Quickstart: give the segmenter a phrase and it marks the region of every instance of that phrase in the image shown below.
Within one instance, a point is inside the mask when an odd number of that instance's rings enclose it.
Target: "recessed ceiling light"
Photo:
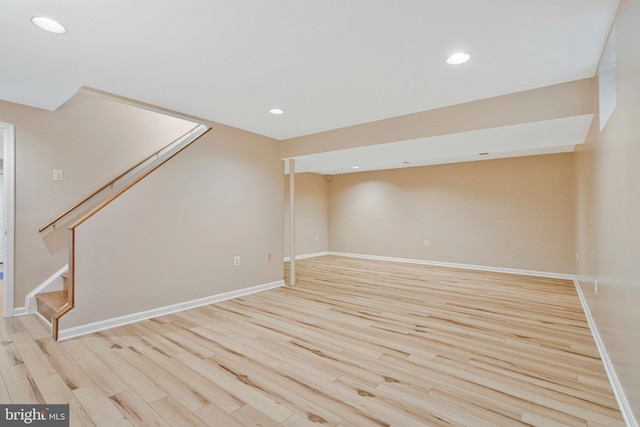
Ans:
[[[352,169],[358,169],[361,167],[357,166],[352,166]]]
[[[273,108],[269,110],[270,113],[274,115],[280,115],[284,113],[284,110],[279,108]]]
[[[470,59],[470,55],[468,53],[464,52],[458,52],[448,57],[446,62],[451,65],[457,65],[462,64],[466,62]]]
[[[53,33],[58,34],[62,34],[66,32],[66,28],[62,25],[56,21],[52,19],[44,17],[33,17],[31,20],[35,25],[44,30]]]

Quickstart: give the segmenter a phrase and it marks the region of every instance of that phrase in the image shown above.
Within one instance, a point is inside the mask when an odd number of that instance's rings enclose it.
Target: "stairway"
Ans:
[[[64,285],[63,286],[63,290],[39,293],[35,295],[37,303],[37,310],[40,315],[50,323],[53,324],[53,317],[68,301],[68,288],[67,284],[69,278],[68,273],[63,273],[62,276]]]
[[[49,292],[40,292],[35,295],[37,306],[37,311],[51,326],[53,340],[58,340],[59,324],[59,318],[74,308],[75,300],[74,292],[75,288],[74,270],[75,248],[75,236],[76,228],[82,224],[158,168],[180,153],[212,129],[209,125],[198,124],[187,133],[114,178],[81,201],[38,230],[41,233],[51,231],[62,225],[68,225],[69,235],[69,259],[68,264],[69,272],[62,274],[63,282],[63,289]],[[29,309],[33,309],[31,299]],[[76,221],[69,225],[72,220]]]

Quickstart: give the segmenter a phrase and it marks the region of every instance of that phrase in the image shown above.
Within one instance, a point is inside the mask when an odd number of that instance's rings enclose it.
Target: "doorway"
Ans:
[[[0,142],[1,146],[0,173],[1,197],[2,197],[0,209],[0,264],[1,268],[0,291],[0,314],[4,317],[11,317],[14,313],[14,283],[13,279],[14,265],[14,178],[15,147],[14,125],[0,122]]]

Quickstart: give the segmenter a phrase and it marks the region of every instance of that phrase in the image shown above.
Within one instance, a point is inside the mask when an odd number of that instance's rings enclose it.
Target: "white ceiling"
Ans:
[[[85,86],[279,139],[283,139],[594,76],[619,0],[403,0],[326,0],[320,1],[286,0],[134,0],[5,0],[0,3],[0,99],[52,110]],[[63,35],[53,35],[36,28],[29,20],[34,16],[48,16],[61,22],[69,30]],[[470,52],[472,60],[461,66],[446,65],[445,58],[458,49]],[[267,111],[275,106],[285,109],[285,115],[273,116]]]

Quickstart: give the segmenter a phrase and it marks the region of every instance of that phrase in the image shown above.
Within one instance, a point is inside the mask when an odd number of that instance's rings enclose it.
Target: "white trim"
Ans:
[[[295,236],[296,232],[295,221],[295,159],[291,158],[288,162],[290,171],[289,176],[289,190],[290,210],[289,214],[290,230],[290,255],[289,259],[290,263],[289,276],[289,282],[290,286],[295,286],[296,282],[296,254],[295,243],[296,239]]]
[[[31,292],[25,296],[25,306],[20,308],[26,310],[26,313],[22,312],[24,314],[31,314],[37,312],[37,308],[34,303],[35,295],[41,292],[53,283],[64,273],[68,271],[68,264],[65,264],[63,267],[49,277]]]
[[[299,255],[294,256],[296,260],[303,259],[311,258],[321,256],[325,256],[330,254],[330,252],[326,251],[322,252],[316,253],[307,254]],[[286,256],[288,257],[284,257],[284,262],[289,262],[290,260],[290,256]]]
[[[578,280],[574,279],[573,281],[594,339],[606,372],[625,422],[628,427],[638,427],[638,424],[633,414],[631,407],[616,373],[612,362],[607,352],[594,319],[591,314],[590,310],[585,297],[582,291]]]
[[[14,316],[16,311],[14,308],[14,262],[15,240],[15,224],[14,220],[15,210],[15,132],[14,125],[6,123],[0,122],[0,130],[3,134],[3,154],[4,164],[3,168],[4,180],[4,196],[5,201],[3,209],[3,214],[4,228],[6,231],[5,237],[2,244],[4,245],[3,252],[5,257],[4,268],[5,296],[5,316],[10,317]]]
[[[40,319],[49,327],[51,327],[51,322],[43,317],[40,313],[36,311],[37,312],[33,313],[34,315]]]
[[[13,309],[13,316],[16,317],[30,314],[29,311],[30,310],[26,307],[17,307]]]
[[[278,281],[206,297],[140,312],[100,321],[84,325],[59,330],[59,341],[68,339],[91,333],[129,324],[143,320],[215,303],[256,293],[284,286],[284,280]]]
[[[512,274],[551,278],[563,279],[570,280],[574,280],[574,275],[561,273],[556,273],[539,271],[508,268],[476,265],[434,261],[379,256],[371,255],[346,253],[338,252],[333,252],[331,251],[327,254],[338,256],[358,258],[377,260],[399,262],[436,266],[464,269]]]

